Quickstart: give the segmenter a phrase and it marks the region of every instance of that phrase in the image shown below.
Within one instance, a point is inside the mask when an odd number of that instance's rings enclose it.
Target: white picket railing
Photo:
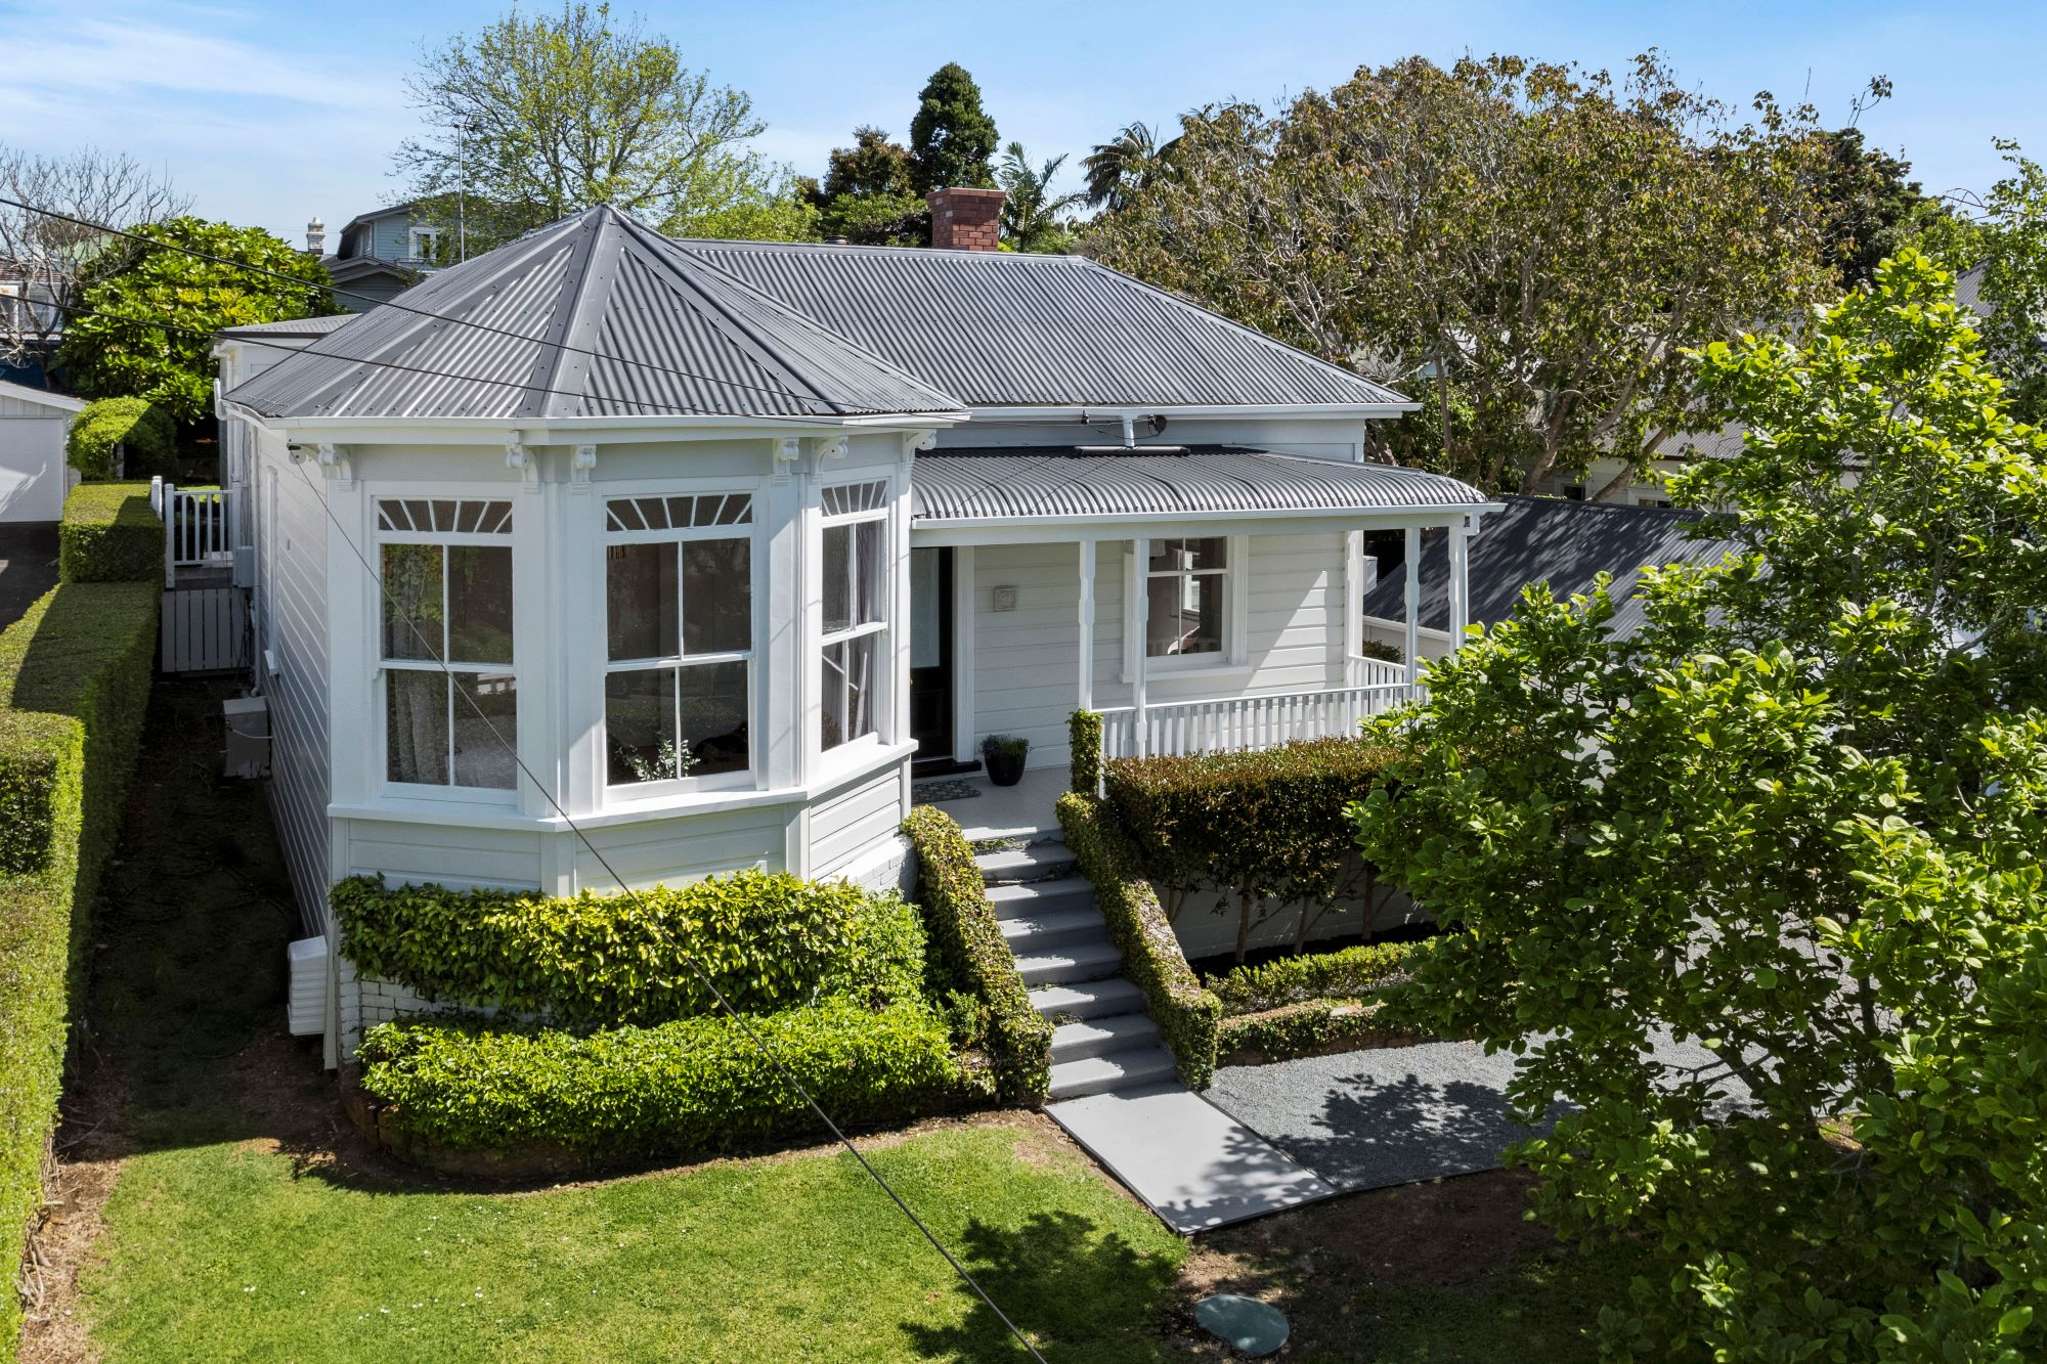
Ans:
[[[159,485],[152,483],[151,501],[165,523],[165,586],[174,587],[178,568],[232,565],[234,558],[235,534],[235,505],[231,489],[186,490],[167,483]]]
[[[1366,686],[1383,686],[1406,685],[1407,679],[1406,664],[1360,654],[1349,655],[1351,662],[1357,667],[1360,684]]]
[[[1146,705],[1141,723],[1133,706],[1102,708],[1104,757],[1167,756],[1266,749],[1294,741],[1355,734],[1363,720],[1418,698],[1421,688],[1407,683],[1402,665],[1384,664],[1398,673],[1400,681],[1372,681],[1364,685],[1294,693],[1206,699]]]

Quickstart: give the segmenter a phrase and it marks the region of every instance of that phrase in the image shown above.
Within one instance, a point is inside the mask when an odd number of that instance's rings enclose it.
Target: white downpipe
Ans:
[[[1138,587],[1131,625],[1136,635],[1136,665],[1134,671],[1133,696],[1134,748],[1136,756],[1143,757],[1147,752],[1148,612],[1148,582],[1145,576],[1149,558],[1149,538],[1140,537],[1132,540],[1133,571]]]

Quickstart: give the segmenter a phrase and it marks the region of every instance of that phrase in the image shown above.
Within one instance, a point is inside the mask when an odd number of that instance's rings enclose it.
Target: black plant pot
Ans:
[[[994,785],[1007,787],[1018,784],[1024,775],[1026,755],[996,750],[984,754],[989,778]]]

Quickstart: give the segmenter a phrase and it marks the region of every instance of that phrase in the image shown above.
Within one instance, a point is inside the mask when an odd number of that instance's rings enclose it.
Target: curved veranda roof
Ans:
[[[1474,509],[1491,505],[1476,488],[1446,476],[1386,465],[1346,463],[1230,445],[1147,449],[1071,447],[946,448],[918,454],[912,471],[913,517],[918,522],[1002,523],[1242,514],[1300,515]]]

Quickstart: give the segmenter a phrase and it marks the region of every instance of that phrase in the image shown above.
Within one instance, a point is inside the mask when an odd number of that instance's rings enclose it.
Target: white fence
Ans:
[[[1418,698],[1421,688],[1407,683],[1403,666],[1366,659],[1398,674],[1398,681],[1373,680],[1364,685],[1295,693],[1223,698],[1146,705],[1141,722],[1133,707],[1102,708],[1104,757],[1167,756],[1266,749],[1290,742],[1356,734],[1363,720]]]
[[[163,520],[165,528],[164,570],[166,588],[175,586],[177,569],[232,566],[236,541],[236,508],[233,492],[225,489],[188,490],[154,479],[151,488],[151,504]]]
[[[245,593],[233,587],[189,587],[162,593],[160,636],[161,669],[167,673],[235,671],[247,665],[248,607]]]

